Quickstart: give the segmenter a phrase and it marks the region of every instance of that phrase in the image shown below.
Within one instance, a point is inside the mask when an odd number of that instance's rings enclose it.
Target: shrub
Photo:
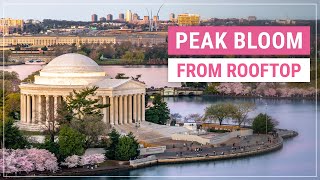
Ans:
[[[252,128],[255,133],[266,133],[266,129],[267,131],[268,132],[273,131],[276,124],[276,121],[271,118],[271,117],[266,114],[259,113],[254,119],[252,124]]]
[[[85,140],[86,140],[84,135],[80,133],[76,130],[66,125],[63,125],[60,130],[59,135],[59,143],[58,141],[59,147],[59,151],[62,157],[65,157],[73,155],[82,155],[85,151],[84,146],[85,148]]]
[[[132,135],[129,134],[128,136],[123,136],[119,138],[119,141],[116,147],[116,150],[115,157],[118,161],[119,160],[127,161],[134,157],[138,156],[138,144]]]
[[[5,140],[3,145],[1,140],[1,147],[4,147],[8,149],[21,149],[25,148],[29,146],[29,144],[27,140],[22,134],[16,126],[14,126],[14,122],[11,118],[7,118],[3,121],[1,121],[0,126],[0,138]],[[3,131],[4,129],[4,133]],[[3,136],[4,134],[4,138]]]

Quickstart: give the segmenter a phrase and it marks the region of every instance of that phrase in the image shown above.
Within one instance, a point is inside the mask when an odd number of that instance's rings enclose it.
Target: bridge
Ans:
[[[23,63],[30,60],[42,60],[46,62],[47,63],[51,61],[52,59],[56,57],[56,56],[43,55],[31,54],[13,54],[8,57],[8,60],[11,62],[21,62]]]
[[[198,88],[182,87],[166,87],[162,88],[148,88],[146,92],[149,96],[158,94],[162,96],[190,96],[201,95],[203,94],[203,90],[202,88]]]

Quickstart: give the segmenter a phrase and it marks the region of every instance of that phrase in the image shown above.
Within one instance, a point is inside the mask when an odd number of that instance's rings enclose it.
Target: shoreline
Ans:
[[[170,95],[165,95],[161,97],[198,97],[209,97],[226,98],[245,98],[262,99],[266,99],[283,100],[310,100],[315,101],[316,99],[316,97],[269,97],[251,96],[241,96],[227,95],[209,94],[204,94],[200,95],[176,95],[178,96]],[[319,99],[318,100],[319,102]]]
[[[266,96],[262,97],[258,96],[241,96],[225,95],[208,94],[204,94],[199,96],[216,97],[222,98],[220,97],[233,98],[246,98],[263,99],[270,99],[281,100],[285,99],[290,100],[311,100],[315,101],[316,99],[316,97],[270,97]]]
[[[42,178],[44,176],[98,176],[102,174],[115,173],[121,171],[127,171],[160,165],[175,164],[190,163],[197,162],[202,161],[200,162],[213,161],[221,161],[231,159],[235,159],[249,157],[262,155],[270,153],[282,149],[284,140],[289,138],[293,138],[299,134],[295,131],[290,131],[290,130],[285,133],[279,136],[279,142],[271,146],[265,147],[260,148],[262,149],[256,149],[248,151],[234,153],[222,155],[218,155],[212,156],[214,155],[195,157],[187,157],[158,159],[151,162],[147,162],[139,164],[135,166],[129,166],[127,161],[121,163],[117,166],[112,167],[108,166],[99,167],[95,169],[89,169],[82,167],[71,169],[66,169],[61,171],[54,174],[49,175],[44,173],[39,173],[34,175],[34,179]],[[11,178],[15,178],[13,175]],[[117,161],[120,162],[122,161]]]

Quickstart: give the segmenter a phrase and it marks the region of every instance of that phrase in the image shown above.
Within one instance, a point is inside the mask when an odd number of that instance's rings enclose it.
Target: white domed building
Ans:
[[[103,70],[96,62],[84,55],[73,53],[58,56],[50,62],[40,71],[40,75],[36,76],[34,83],[23,83],[20,85],[21,93],[21,122],[18,124],[21,129],[35,131],[41,131],[45,125],[57,115],[57,109],[63,100],[74,90],[78,91],[87,87],[91,87],[95,86],[99,87],[96,93],[96,98],[100,100],[104,103],[110,104],[110,107],[102,109],[103,115],[103,121],[108,124],[117,125],[145,121],[145,101],[146,85],[143,83],[129,79],[110,79]]]

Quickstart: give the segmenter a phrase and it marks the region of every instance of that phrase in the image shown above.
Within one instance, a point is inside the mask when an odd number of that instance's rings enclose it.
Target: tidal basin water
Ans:
[[[203,114],[204,110],[208,105],[223,101],[229,101],[235,103],[246,101],[254,102],[257,106],[256,110],[250,114],[250,117],[254,116],[261,112],[269,114],[280,122],[279,127],[282,128],[296,130],[300,134],[296,137],[285,141],[282,149],[271,153],[252,157],[248,157],[230,160],[202,162],[198,162],[183,164],[175,164],[155,166],[118,173],[109,174],[107,175],[134,176],[314,176],[316,172],[316,109],[314,101],[302,100],[284,100],[237,98],[198,97],[167,97],[165,99],[172,113],[179,113],[183,116],[193,113],[198,113]]]
[[[230,101],[234,103],[245,101],[250,101],[256,103],[257,107],[255,111],[249,115],[252,117],[261,112],[267,113],[280,122],[279,128],[295,130],[300,134],[296,137],[285,141],[282,149],[274,152],[258,156],[241,158],[230,160],[202,162],[197,162],[182,164],[176,164],[153,166],[129,171],[125,171],[109,174],[100,174],[107,176],[135,176],[134,179],[155,179],[151,176],[316,176],[316,112],[320,110],[315,106],[315,101],[305,100],[286,100],[264,99],[242,98],[227,98],[207,97],[203,97],[170,97],[164,98],[167,103],[172,113],[179,113],[183,116],[193,113],[198,113],[203,114],[204,110],[208,105],[223,101]],[[122,72],[129,76],[134,76],[138,74],[142,74],[141,80],[145,81],[148,86],[160,87],[167,86],[180,86],[180,83],[167,83],[167,66],[103,66],[103,69],[113,78],[118,72]],[[5,67],[5,70],[17,71],[22,79],[33,72],[42,68],[41,66],[20,65]],[[102,177],[99,179],[110,179],[113,177]],[[252,179],[260,179],[259,177],[251,178]],[[222,178],[225,179],[235,179],[233,178]],[[89,178],[80,178],[84,180]],[[189,178],[192,179],[200,179],[198,178]]]
[[[168,69],[166,65],[161,66],[145,65],[126,65],[124,66],[101,66],[108,76],[114,78],[117,74],[118,73],[124,73],[126,77],[127,76],[130,77],[134,77],[137,75],[141,75],[141,76],[140,80],[145,82],[148,87],[154,86],[152,87],[162,87],[166,86],[173,87],[180,87],[182,83],[168,83],[168,75],[167,71]],[[20,79],[24,79],[33,72],[37,71],[43,68],[43,65],[17,65],[13,66],[5,66],[4,69],[6,71],[16,71],[19,75]]]

